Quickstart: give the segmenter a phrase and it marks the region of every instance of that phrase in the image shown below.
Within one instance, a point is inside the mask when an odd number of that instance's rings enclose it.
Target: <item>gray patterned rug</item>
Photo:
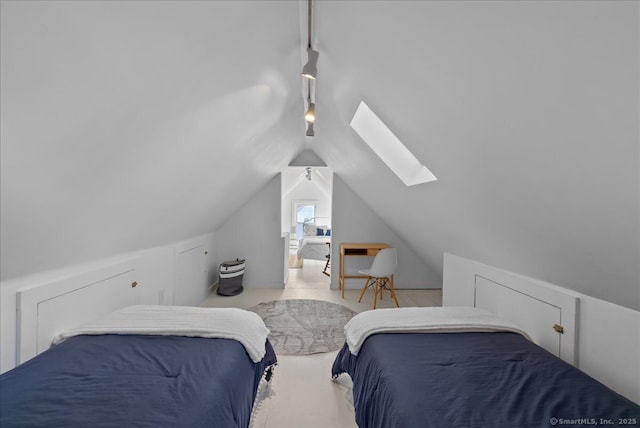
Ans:
[[[356,313],[350,309],[341,305],[319,300],[299,299],[289,299],[262,303],[247,309],[258,314],[264,321],[270,332],[269,339],[276,353],[282,355],[306,355],[334,351],[342,347],[345,341],[344,326]]]

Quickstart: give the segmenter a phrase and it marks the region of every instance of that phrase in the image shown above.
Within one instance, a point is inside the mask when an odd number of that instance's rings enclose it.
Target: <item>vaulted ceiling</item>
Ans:
[[[3,279],[78,262],[168,243],[213,230],[303,150],[311,149],[436,271],[441,273],[442,253],[447,251],[549,281],[640,310],[640,288],[639,11],[638,2],[314,1],[314,47],[319,51],[315,137],[304,139],[302,67],[306,42],[306,1],[187,1],[39,2],[1,1],[1,255]],[[351,118],[362,99],[440,180],[407,188],[348,126]]]

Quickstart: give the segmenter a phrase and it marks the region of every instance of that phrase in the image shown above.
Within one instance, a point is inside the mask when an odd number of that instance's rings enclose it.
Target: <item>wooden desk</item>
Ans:
[[[353,256],[358,257],[374,257],[381,249],[390,248],[390,245],[383,243],[340,243],[340,262],[339,285],[342,298],[344,298],[344,278],[368,278],[363,275],[345,275],[344,268],[345,257],[349,257]]]

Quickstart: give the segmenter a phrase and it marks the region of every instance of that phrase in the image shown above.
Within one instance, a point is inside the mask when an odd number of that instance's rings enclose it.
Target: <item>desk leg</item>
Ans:
[[[344,298],[344,254],[340,253],[340,258],[339,283],[339,287],[341,292],[341,296],[343,300]]]

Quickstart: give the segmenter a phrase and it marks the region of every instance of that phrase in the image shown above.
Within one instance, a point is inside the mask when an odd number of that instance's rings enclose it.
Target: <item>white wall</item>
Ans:
[[[281,174],[277,174],[243,206],[229,217],[226,222],[215,231],[218,264],[226,260],[241,258],[247,259],[243,285],[247,287],[254,288],[284,288],[284,277],[283,268],[285,253],[284,243],[285,239],[281,233]]]
[[[365,202],[344,183],[340,176],[334,174],[333,187],[332,234],[332,251],[331,256],[332,264],[331,287],[338,288],[339,258],[339,242],[384,242],[398,249],[398,269],[394,279],[394,284],[397,289],[428,288],[441,288],[441,280],[416,254],[410,246],[395,233],[376,213],[372,205],[386,203],[383,199],[378,198]],[[355,272],[360,268],[365,268],[370,266],[372,259],[368,257],[350,257],[345,260],[345,272]],[[361,288],[364,282],[359,279],[346,279],[344,288]]]
[[[92,277],[94,273],[114,263],[132,258],[136,258],[136,279],[141,298],[141,304],[174,304],[175,300],[185,305],[198,305],[209,292],[208,287],[216,277],[216,255],[213,234],[207,234],[173,244],[120,255],[83,264],[0,282],[0,371],[4,372],[14,367],[15,363],[17,330],[16,319],[16,292],[24,288],[43,287],[62,281],[82,283],[82,277]],[[202,266],[205,270],[206,282],[199,284],[183,283],[175,273],[176,256],[182,249],[201,247],[207,254],[202,253]]]

